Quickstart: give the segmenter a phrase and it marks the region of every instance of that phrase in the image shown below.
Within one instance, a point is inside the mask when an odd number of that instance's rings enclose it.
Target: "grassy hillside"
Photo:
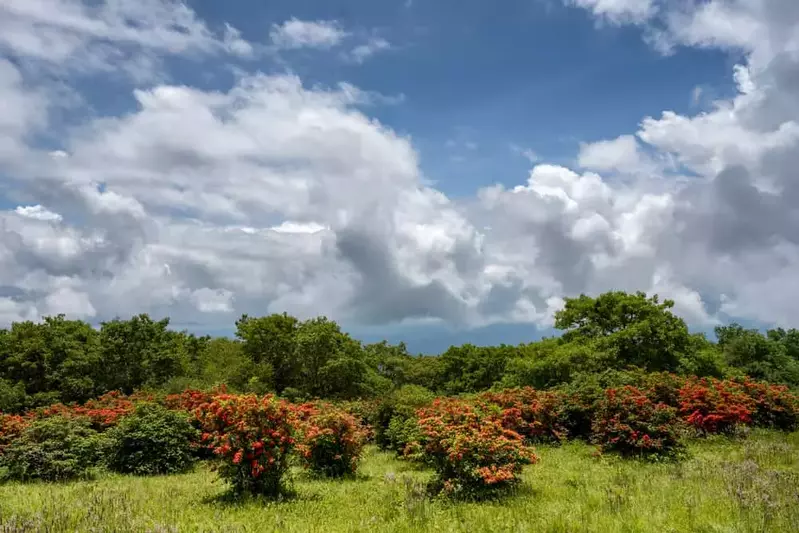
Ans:
[[[298,471],[294,475],[295,498],[273,504],[261,501],[229,502],[225,497],[225,485],[203,467],[188,475],[148,478],[106,476],[93,481],[57,485],[35,484],[9,484],[0,486],[0,531],[109,531],[251,532],[436,531],[592,532],[799,532],[799,433],[790,434],[755,431],[745,441],[717,438],[689,443],[690,458],[680,463],[652,464],[593,455],[594,447],[575,442],[559,447],[539,447],[540,463],[526,468],[523,486],[514,494],[497,502],[465,503],[426,499],[422,484],[431,474],[369,447],[357,479],[341,481],[315,480]]]

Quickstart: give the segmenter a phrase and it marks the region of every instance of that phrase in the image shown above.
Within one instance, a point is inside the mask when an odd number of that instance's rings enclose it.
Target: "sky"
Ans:
[[[405,340],[414,351],[437,352],[454,343],[518,343],[553,334],[554,315],[568,297],[614,290],[641,291],[674,300],[675,310],[696,332],[734,321],[761,327],[795,327],[799,308],[799,3],[794,0],[498,0],[236,0],[0,0],[0,325],[59,314],[95,323],[141,313],[170,318],[174,327],[199,333],[230,334],[238,316],[287,312],[301,318],[328,315],[361,340]]]

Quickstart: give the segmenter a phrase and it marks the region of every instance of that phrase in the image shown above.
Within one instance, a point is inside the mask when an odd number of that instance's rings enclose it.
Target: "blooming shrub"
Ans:
[[[618,389],[612,388],[607,390],[603,399],[598,403],[596,416],[593,425],[593,441],[600,446],[601,451],[613,451],[625,456],[672,456],[681,449],[679,437],[679,426],[676,410],[662,403],[654,403],[649,397],[646,392],[631,386],[626,386]]]
[[[135,409],[135,401],[115,391],[106,394],[94,400],[90,400],[82,405],[70,405],[56,404],[36,410],[28,415],[35,418],[46,418],[56,416],[66,418],[83,418],[88,419],[95,430],[102,431],[114,426],[124,417],[133,413]]]
[[[33,421],[25,427],[21,434],[8,445],[0,457],[0,469],[4,478],[13,480],[24,481],[37,479],[47,481],[61,481],[79,478],[89,477],[93,468],[99,465],[104,442],[102,436],[92,429],[90,420],[86,418],[57,416]]]
[[[438,400],[429,408],[420,409],[418,413],[422,447],[425,458],[435,467],[438,476],[433,486],[447,493],[459,493],[471,496],[478,496],[493,490],[510,486],[518,482],[523,466],[537,461],[535,454],[524,443],[521,435],[503,426],[501,418],[497,412],[487,412],[477,406],[461,401],[444,401]]]
[[[188,470],[195,462],[194,449],[199,439],[198,431],[190,424],[186,413],[174,412],[156,404],[140,404],[134,414],[125,418],[114,428],[107,433],[109,442],[106,452],[106,463],[112,471],[141,475],[152,475],[176,473]]]
[[[298,432],[299,440],[297,448],[305,468],[317,473],[332,477],[339,477],[356,472],[361,454],[366,441],[366,434],[359,422],[350,414],[329,404],[306,404],[298,408]]]
[[[754,401],[754,409],[752,413],[752,423],[757,426],[779,429],[785,431],[795,431],[799,426],[799,397],[791,392],[788,387],[780,385],[772,385],[755,382],[746,378],[741,384],[742,390]]]
[[[18,415],[8,415],[0,413],[0,455],[2,455],[5,448],[21,435],[29,423],[29,420]]]
[[[551,391],[539,391],[529,388],[513,389],[500,392],[485,393],[480,396],[480,400],[496,405],[502,409],[502,420],[503,426],[516,432],[529,442],[559,442],[565,439],[568,431],[562,421],[562,402],[559,394]]]
[[[738,425],[750,425],[753,421],[752,416],[756,407],[755,402],[746,392],[743,386],[733,381],[703,378],[698,380],[689,380],[680,391],[679,413],[686,423],[695,428],[702,434],[721,433],[731,433]]]
[[[188,389],[178,394],[173,394],[167,395],[164,399],[164,404],[168,409],[193,413],[200,407],[211,402],[215,396],[221,395],[227,393],[227,388],[224,384],[220,386],[208,391],[192,389]]]
[[[278,400],[272,395],[257,397],[253,395],[219,395],[197,409],[197,415],[204,428],[203,439],[220,459],[217,469],[221,477],[230,483],[235,493],[245,492],[277,497],[283,489],[283,479],[289,468],[288,460],[295,443],[293,426],[294,414],[289,404]]]
[[[375,399],[367,400],[349,400],[334,402],[336,407],[343,410],[356,418],[365,433],[366,441],[371,443],[375,437],[374,427],[377,417],[379,401]]]

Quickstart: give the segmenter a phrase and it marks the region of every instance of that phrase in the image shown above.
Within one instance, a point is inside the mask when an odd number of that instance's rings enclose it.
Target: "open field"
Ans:
[[[246,532],[265,531],[319,532],[364,531],[665,532],[799,532],[799,433],[753,432],[746,440],[732,440],[720,437],[689,443],[689,458],[679,463],[652,464],[609,457],[593,457],[594,447],[574,442],[560,447],[538,447],[541,463],[525,468],[523,487],[500,501],[472,503],[431,500],[424,496],[423,483],[431,474],[372,447],[368,447],[357,479],[339,481],[313,479],[298,470],[294,476],[295,498],[275,504],[261,501],[230,502],[225,499],[225,486],[204,465],[187,475],[145,478],[104,475],[96,480],[57,485],[37,484],[8,484],[0,487],[0,531],[115,531]]]

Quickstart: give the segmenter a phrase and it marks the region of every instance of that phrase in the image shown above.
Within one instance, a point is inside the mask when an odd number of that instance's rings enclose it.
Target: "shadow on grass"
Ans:
[[[282,493],[277,496],[255,495],[244,493],[238,493],[231,489],[225,491],[202,499],[202,504],[223,507],[238,507],[252,505],[258,505],[269,506],[289,504],[305,501],[319,501],[322,499],[320,495],[311,493],[312,494],[300,493],[294,489],[285,489]]]
[[[536,498],[541,495],[541,491],[530,484],[524,483],[501,489],[475,493],[460,493],[448,494],[436,492],[435,484],[428,484],[428,494],[431,499],[435,499],[445,504],[454,505],[466,503],[492,505],[503,505],[515,500],[527,500]]]

